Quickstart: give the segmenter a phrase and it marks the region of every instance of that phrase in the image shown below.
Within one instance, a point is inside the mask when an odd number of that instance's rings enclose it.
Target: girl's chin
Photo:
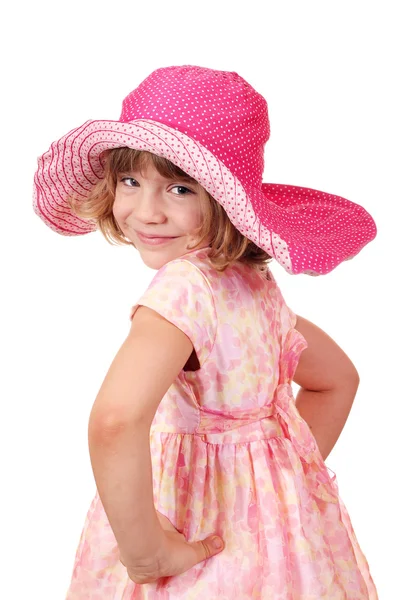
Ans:
[[[158,270],[167,263],[180,257],[197,248],[192,239],[176,244],[168,244],[168,247],[161,247],[165,245],[145,246],[138,241],[134,242],[135,248],[139,253],[144,264],[149,268]],[[203,244],[204,247],[207,244]]]
[[[148,249],[138,248],[142,261],[148,267],[152,269],[158,270],[159,269],[169,262],[182,256],[189,251],[185,249],[165,252],[159,251],[149,251]]]
[[[173,260],[173,258],[160,259],[160,257],[158,260],[154,258],[153,259],[146,257],[141,256],[143,263],[149,268],[154,270],[158,270],[161,268],[171,260]]]

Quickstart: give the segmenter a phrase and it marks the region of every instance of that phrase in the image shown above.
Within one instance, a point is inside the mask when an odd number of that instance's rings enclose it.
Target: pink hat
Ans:
[[[153,153],[166,158],[196,180],[222,205],[231,221],[240,232],[273,257],[291,274],[305,273],[311,275],[327,274],[342,262],[353,257],[376,236],[376,226],[373,219],[363,207],[343,198],[311,189],[282,184],[262,183],[264,164],[264,148],[270,133],[267,103],[238,73],[218,71],[194,66],[179,66],[157,69],[124,99],[120,120],[90,120],[52,144],[49,150],[39,158],[35,180],[33,204],[35,213],[53,230],[63,235],[82,235],[96,230],[96,223],[72,215],[66,200],[73,193],[84,199],[103,175],[100,154],[105,150],[124,146]]]

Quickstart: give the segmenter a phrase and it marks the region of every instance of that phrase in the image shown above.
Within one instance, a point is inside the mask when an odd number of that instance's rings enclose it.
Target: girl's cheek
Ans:
[[[116,197],[113,204],[113,213],[116,218],[121,218],[126,211],[124,211],[124,205],[123,201],[121,197]]]

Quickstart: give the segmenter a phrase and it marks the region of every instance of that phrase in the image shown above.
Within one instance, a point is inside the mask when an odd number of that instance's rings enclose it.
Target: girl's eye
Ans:
[[[138,183],[134,178],[128,177],[124,177],[120,179],[120,181],[129,187],[134,187],[139,184]]]
[[[177,195],[182,195],[191,194],[194,192],[188,188],[187,187],[178,185],[171,188],[171,191],[176,190],[174,193]]]

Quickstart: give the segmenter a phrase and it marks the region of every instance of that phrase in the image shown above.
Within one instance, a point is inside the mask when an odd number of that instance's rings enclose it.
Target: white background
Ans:
[[[84,519],[95,489],[87,445],[87,423],[90,409],[107,370],[129,330],[129,310],[155,273],[142,266],[133,248],[109,246],[99,232],[77,238],[59,236],[44,225],[31,208],[32,185],[37,156],[47,150],[51,142],[90,118],[118,119],[122,99],[153,70],[162,66],[192,64],[238,72],[268,99],[272,134],[266,150],[265,181],[302,185],[328,191],[360,203],[375,217],[379,235],[360,254],[325,277],[289,276],[276,262],[271,266],[289,305],[299,314],[315,322],[339,343],[357,367],[361,380],[353,410],[327,465],[336,473],[340,491],[382,599],[391,600],[398,597],[399,476],[398,311],[398,179],[399,150],[398,35],[395,2],[308,1],[184,2],[43,2],[14,4],[2,14],[2,211],[1,380],[2,566],[0,597],[7,599],[64,600]]]

